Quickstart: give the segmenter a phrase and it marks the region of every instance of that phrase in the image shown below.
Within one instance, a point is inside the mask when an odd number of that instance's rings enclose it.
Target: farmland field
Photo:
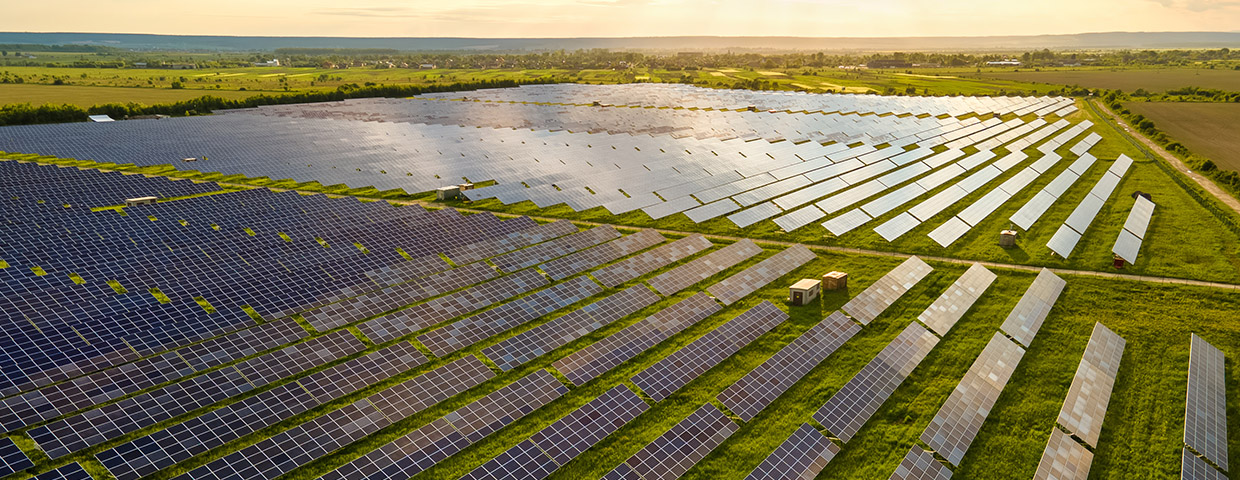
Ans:
[[[1223,69],[1165,68],[1163,69],[1125,69],[1058,70],[1036,71],[984,71],[980,73],[962,74],[967,76],[1023,82],[1062,85],[1078,85],[1089,88],[1119,89],[1129,92],[1140,89],[1152,92],[1158,92],[1192,86],[1203,88],[1233,91],[1240,90],[1240,71]]]
[[[231,99],[243,98],[259,93],[233,90],[197,90],[158,88],[116,87],[23,84],[0,84],[0,104],[29,103],[33,105],[54,104],[68,104],[86,107],[106,103],[138,103],[145,104],[170,103],[210,95]]]
[[[1236,126],[1240,124],[1240,104],[1226,103],[1148,102],[1131,102],[1123,105],[1133,112],[1143,115],[1155,123],[1157,127],[1175,140],[1183,144],[1192,152],[1210,159],[1221,169],[1240,171],[1240,139],[1236,135]]]

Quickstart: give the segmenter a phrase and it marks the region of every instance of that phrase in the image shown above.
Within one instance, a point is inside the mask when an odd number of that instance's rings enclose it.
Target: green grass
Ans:
[[[107,103],[137,103],[146,104],[171,103],[200,97],[208,94],[230,99],[246,98],[259,92],[215,90],[211,91],[159,88],[58,85],[24,84],[1,84],[0,89],[0,104],[29,103],[34,105],[53,104],[69,104],[84,107]]]

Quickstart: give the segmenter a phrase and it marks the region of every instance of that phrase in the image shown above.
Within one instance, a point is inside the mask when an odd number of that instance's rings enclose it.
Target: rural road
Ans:
[[[1113,122],[1121,128],[1130,137],[1140,142],[1150,151],[1154,152],[1167,162],[1174,168],[1188,177],[1220,201],[1238,214],[1240,214],[1240,201],[1223,190],[1210,180],[1191,170],[1182,160],[1159,146],[1141,134],[1133,132],[1129,126],[1117,115],[1108,108],[1104,107],[1097,107],[1096,100],[1087,100],[1096,112],[1102,112]]]

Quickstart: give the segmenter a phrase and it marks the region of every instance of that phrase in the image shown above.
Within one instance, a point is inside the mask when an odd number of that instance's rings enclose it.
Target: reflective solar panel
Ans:
[[[1051,434],[1040,461],[1034,477],[1035,480],[1056,480],[1087,479],[1093,457],[1093,453],[1057,428],[1052,428]]]
[[[860,209],[854,209],[844,214],[831,219],[821,225],[836,236],[842,235],[858,227],[873,219]]]
[[[816,221],[822,218],[826,215],[822,210],[812,204],[784,215],[777,217],[773,220],[780,228],[786,232],[791,232]]]
[[[913,446],[889,478],[891,480],[946,480],[951,478],[953,472],[936,459],[932,453],[926,451],[918,446]]]
[[[1024,354],[1024,350],[1000,334],[996,332],[919,438],[933,450],[954,465],[959,465],[970,445],[980,430],[988,415]]]
[[[1191,340],[1184,436],[1184,443],[1224,469],[1228,469],[1227,413],[1225,373],[1225,358],[1223,352],[1195,334],[1191,334]]]
[[[754,470],[745,479],[750,480],[797,480],[814,478],[841,449],[807,423],[803,423]]]
[[[1138,196],[1130,213],[1126,220],[1123,228],[1139,238],[1144,238],[1153,214],[1156,205],[1151,201],[1142,196]]]
[[[905,212],[874,228],[873,230],[889,242],[895,240],[912,229],[920,225],[922,221],[907,212]]]
[[[1108,169],[1108,172],[1122,178],[1133,164],[1133,160],[1124,154],[1120,154],[1118,158],[1114,162]]]
[[[663,242],[665,238],[654,230],[644,230],[597,246],[586,250],[576,252],[540,265],[539,268],[545,272],[554,280],[561,280],[575,274],[630,255]]]
[[[1060,226],[1056,232],[1048,242],[1047,245],[1051,250],[1063,258],[1068,258],[1081,238],[1081,234],[1075,231],[1066,224]]]
[[[845,385],[837,391],[812,417],[845,442],[851,439],[899,386],[938,342],[939,338],[915,322],[912,323]]]
[[[685,215],[692,221],[696,223],[700,223],[735,211],[742,207],[730,198],[725,198],[720,200],[684,211]]]
[[[671,480],[681,476],[739,428],[711,404],[704,404],[693,413],[625,461],[623,465],[628,467],[646,480]]]
[[[1008,219],[1023,230],[1029,230],[1033,225],[1053,204],[1057,198],[1045,190],[1040,191]]]
[[[1096,448],[1126,341],[1100,323],[1096,323],[1084,354],[1058,417],[1057,423],[1091,446]]]
[[[1029,346],[1067,283],[1047,269],[1043,268],[1000,327],[1001,330],[1024,346]]]
[[[1131,264],[1135,264],[1143,240],[1126,230],[1121,230],[1112,249],[1113,253]]]
[[[31,477],[31,480],[92,480],[93,478],[78,462],[74,462],[38,475]]]
[[[862,329],[840,312],[834,312],[718,395],[719,401],[743,420],[749,422],[761,411]]]
[[[661,294],[665,295],[671,295],[691,286],[762,252],[761,248],[748,239],[743,239],[723,248],[693,260],[672,270],[652,278],[647,282]]]
[[[997,276],[980,264],[975,263],[923,312],[917,318],[933,331],[944,337],[950,329],[969,309],[973,304],[991,285]]]
[[[654,271],[665,266],[710,248],[713,244],[700,234],[694,234],[671,243],[631,257],[595,271],[591,275],[604,286],[613,287]]]
[[[25,470],[34,466],[33,462],[24,453],[14,442],[10,437],[0,438],[0,475],[7,475],[19,471]]]
[[[769,202],[765,202],[742,211],[728,216],[727,219],[734,223],[737,227],[744,228],[761,221],[775,216],[783,212],[780,208],[773,203]]]
[[[816,254],[802,245],[794,245],[742,271],[707,288],[707,292],[726,305],[734,303],[796,269],[817,258]]]
[[[788,319],[788,315],[768,301],[764,301],[678,350],[632,377],[632,382],[655,401],[663,400],[702,374],[706,372],[772,328]]]
[[[924,278],[933,269],[918,257],[912,256],[847,302],[841,309],[847,314],[864,325],[870,323],[889,307],[913,286]]]
[[[1189,449],[1185,448],[1182,451],[1182,467],[1181,480],[1226,480],[1227,478],[1223,473],[1215,468],[1199,457],[1195,456]]]
[[[928,233],[929,237],[941,246],[945,248],[949,246],[971,229],[970,225],[958,217],[953,216],[940,226]]]

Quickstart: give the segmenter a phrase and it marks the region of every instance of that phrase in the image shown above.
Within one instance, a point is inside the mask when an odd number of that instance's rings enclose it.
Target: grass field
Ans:
[[[199,97],[208,94],[230,99],[245,98],[260,92],[252,92],[229,90],[210,91],[162,88],[78,86],[72,85],[8,84],[0,84],[0,104],[29,103],[34,105],[53,104],[68,104],[86,107],[104,103],[127,103],[131,102],[145,104],[170,103]]]
[[[856,93],[893,91],[903,93],[911,88],[919,94],[949,95],[996,94],[1011,92],[1044,93],[1059,87],[1011,80],[924,75],[906,75],[891,71],[861,71],[832,69],[789,69],[778,71],[762,71],[729,69],[705,70],[630,69],[626,70],[578,70],[556,69],[529,70],[501,69],[384,69],[364,68],[342,69],[249,67],[244,68],[187,70],[24,67],[0,67],[0,78],[20,78],[23,84],[0,84],[0,104],[62,102],[87,106],[99,103],[116,102],[152,103],[163,100],[177,100],[209,94],[236,98],[260,93],[329,90],[348,84],[426,85],[487,80],[530,80],[551,78],[582,83],[678,82],[686,79],[711,87],[741,87],[747,82],[762,81],[774,89]],[[97,90],[97,97],[91,95],[92,90],[79,90],[79,94],[69,95],[65,91],[45,89],[66,87],[52,84],[57,79],[74,87],[142,87],[122,90]],[[153,97],[155,91],[171,91],[172,82],[180,82],[183,88],[165,97]],[[11,87],[24,87],[9,94],[4,93]]]
[[[1148,102],[1130,102],[1124,104],[1125,108],[1149,118],[1159,128],[1175,140],[1183,144],[1192,152],[1210,159],[1221,169],[1240,171],[1240,139],[1236,135],[1236,126],[1240,124],[1240,104],[1224,103]]]
[[[1192,86],[1197,87],[1233,91],[1240,90],[1240,71],[1225,69],[1175,68],[1145,68],[1141,69],[1055,69],[1043,71],[984,71],[980,73],[961,73],[968,76],[1013,81],[1060,85],[1078,85],[1089,88],[1119,89],[1129,92],[1141,89],[1151,92],[1158,92]]]

